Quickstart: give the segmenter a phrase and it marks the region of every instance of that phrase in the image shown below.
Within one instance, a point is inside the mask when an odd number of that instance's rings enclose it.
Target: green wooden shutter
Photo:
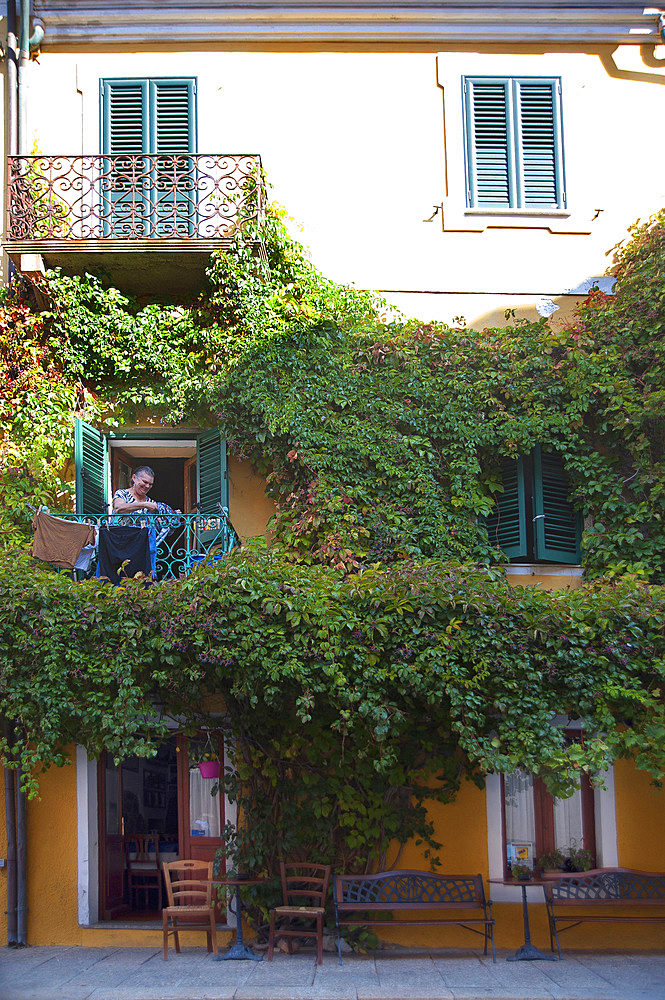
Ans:
[[[527,554],[526,516],[523,460],[520,456],[517,460],[501,459],[501,473],[504,492],[498,495],[493,512],[484,519],[491,545],[499,548],[510,558],[525,558]]]
[[[556,209],[565,207],[560,85],[559,78],[510,78],[466,77],[464,81],[467,187],[467,206],[471,208],[518,209]]]
[[[580,547],[582,520],[580,513],[575,510],[570,500],[569,485],[561,457],[556,453],[544,453],[538,445],[533,452],[534,499],[534,542],[536,559],[577,565],[581,559]]]
[[[520,207],[549,208],[565,208],[565,198],[563,188],[563,165],[560,116],[560,82],[556,79],[546,80],[515,80],[516,143],[518,172],[518,189],[520,193]]]
[[[139,155],[150,152],[149,145],[149,128],[148,81],[144,79],[128,79],[124,80],[101,80],[102,108],[102,154],[113,156],[128,155]]]
[[[142,179],[145,172],[144,162],[132,158],[149,153],[149,125],[148,80],[101,80],[102,112],[102,149],[104,156],[114,157],[105,163],[100,183],[102,203],[100,213],[104,221],[104,236],[122,237],[148,235],[151,210],[151,198]]]
[[[155,168],[154,196],[153,200],[155,217],[156,234],[162,237],[190,235],[194,230],[196,178],[193,173],[193,163],[187,155],[195,152],[195,81],[191,79],[176,80],[149,80],[150,104],[150,148],[153,153],[181,154],[177,160],[157,160]]]
[[[75,422],[75,466],[76,514],[99,515],[108,514],[108,447],[106,437],[98,430],[77,418]]]
[[[205,432],[198,440],[197,449],[197,485],[199,512],[203,514],[219,514],[220,506],[228,509],[228,479],[226,449],[226,442],[222,440],[218,429]]]
[[[510,92],[508,79],[466,78],[464,86],[466,110],[467,164],[468,180],[467,186],[469,207],[512,207],[515,201],[513,144],[511,132],[512,126],[509,110]]]

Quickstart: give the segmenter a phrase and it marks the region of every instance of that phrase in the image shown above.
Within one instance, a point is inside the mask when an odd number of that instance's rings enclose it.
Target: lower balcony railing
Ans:
[[[39,241],[176,239],[189,240],[226,240],[250,220],[260,220],[264,213],[264,193],[260,156],[256,154],[161,154],[157,155],[13,156],[8,157],[7,242]]]
[[[155,580],[160,581],[183,578],[202,565],[213,563],[227,556],[233,548],[240,545],[240,540],[231,523],[223,512],[218,515],[128,515],[92,515],[52,512],[54,516],[100,527],[106,526],[123,525],[154,528],[156,533],[156,565]],[[90,577],[96,575],[96,559],[83,576]]]

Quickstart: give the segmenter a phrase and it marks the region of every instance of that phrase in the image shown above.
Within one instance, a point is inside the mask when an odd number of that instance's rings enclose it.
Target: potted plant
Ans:
[[[530,881],[533,873],[531,868],[529,865],[522,862],[513,862],[511,866],[511,871],[514,878],[520,881]]]
[[[205,779],[218,779],[221,766],[217,750],[213,745],[209,732],[206,736],[205,741],[194,740],[190,740],[189,747],[189,760],[192,767],[198,765],[201,775]]]
[[[555,847],[552,851],[545,852],[538,856],[537,861],[537,866],[543,873],[550,872],[562,871],[566,861],[566,857],[562,851]]]
[[[571,841],[571,845],[568,849],[568,856],[565,860],[564,865],[565,870],[569,872],[581,872],[590,870],[593,866],[594,860],[590,851],[582,846],[578,847],[575,841]]]

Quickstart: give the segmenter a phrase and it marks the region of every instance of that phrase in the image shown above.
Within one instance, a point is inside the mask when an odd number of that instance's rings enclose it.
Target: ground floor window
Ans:
[[[583,776],[581,786],[571,797],[564,799],[553,797],[547,790],[541,779],[521,770],[502,777],[503,803],[504,855],[507,874],[514,861],[523,861],[533,868],[538,866],[538,858],[557,849],[567,856],[571,849],[578,850],[584,848],[590,852],[595,866],[596,848],[594,794],[588,778]]]

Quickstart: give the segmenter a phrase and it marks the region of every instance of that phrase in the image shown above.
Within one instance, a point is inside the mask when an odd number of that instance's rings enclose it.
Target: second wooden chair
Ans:
[[[322,964],[323,928],[326,901],[331,875],[331,866],[311,863],[286,863],[282,861],[280,867],[283,903],[271,910],[270,921],[268,960],[272,960],[276,936],[287,938],[288,954],[292,953],[291,938],[304,938],[315,937],[317,942],[317,964]]]

